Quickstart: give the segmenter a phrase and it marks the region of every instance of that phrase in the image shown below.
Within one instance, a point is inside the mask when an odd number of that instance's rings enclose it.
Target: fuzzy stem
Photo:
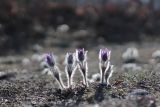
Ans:
[[[68,76],[68,88],[71,87],[72,83],[72,79],[71,76]]]
[[[72,84],[72,72],[73,74],[72,66],[67,65],[65,69],[66,69],[66,71],[68,82],[68,89]]]
[[[63,83],[61,79],[59,77],[59,81],[57,78],[57,80],[62,90],[63,89],[65,88]]]
[[[87,77],[86,72],[87,71],[83,72],[83,83],[88,87]]]
[[[101,78],[101,82],[103,85],[104,81],[104,73],[102,71]]]
[[[83,77],[83,84],[87,85],[87,81],[86,74],[86,70],[83,68],[81,68],[81,70]]]
[[[65,87],[61,78],[61,76],[59,68],[56,66],[53,68],[51,68],[51,70],[53,73],[53,74],[61,88],[62,89],[66,88]]]
[[[84,63],[80,64],[80,70],[82,74],[83,78],[83,84],[85,84],[88,88],[87,75],[87,71],[88,69],[87,62],[82,62]]]
[[[111,84],[109,82],[110,76],[109,78],[110,72],[108,74],[108,71],[105,75],[107,76],[105,76],[107,83],[107,85]]]
[[[110,65],[108,70],[107,71],[105,75],[105,77],[107,81],[107,85],[111,84],[110,83],[110,79],[113,73],[113,65]]]
[[[87,76],[84,77],[86,78],[84,78],[86,86],[88,87]]]
[[[104,83],[105,75],[105,71],[106,67],[102,66],[101,67],[101,83],[103,84]]]
[[[107,85],[109,85],[110,84],[109,79],[111,78],[108,78],[107,81]]]

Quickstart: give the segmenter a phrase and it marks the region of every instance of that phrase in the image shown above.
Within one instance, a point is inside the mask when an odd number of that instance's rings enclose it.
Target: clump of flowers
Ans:
[[[72,83],[72,79],[76,70],[77,70],[77,67],[79,71],[80,71],[83,78],[83,86],[84,84],[87,88],[89,86],[88,82],[87,73],[88,75],[88,70],[87,55],[88,51],[85,51],[83,47],[82,49],[76,49],[76,52],[74,53],[67,53],[65,57],[65,71],[67,76],[68,82],[68,88],[69,88],[73,85]],[[99,61],[100,77],[100,81],[103,85],[105,82],[108,86],[110,84],[109,80],[112,75],[113,71],[113,65],[110,64],[110,60],[111,52],[109,49],[105,48],[106,49],[100,49],[99,54]],[[62,89],[66,88],[65,87],[61,78],[61,75],[60,70],[56,63],[55,59],[55,55],[54,57],[53,53],[49,53],[45,55],[45,60],[48,66],[49,70],[50,70],[57,81]]]

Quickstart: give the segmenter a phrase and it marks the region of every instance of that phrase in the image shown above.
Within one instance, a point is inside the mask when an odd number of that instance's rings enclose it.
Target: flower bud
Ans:
[[[66,56],[66,64],[72,64],[70,65],[74,64],[75,58],[74,57],[74,53],[67,53]]]
[[[46,55],[45,59],[47,63],[50,67],[53,67],[55,64],[55,59],[53,53],[50,53],[46,54]]]
[[[107,62],[105,61],[110,60],[111,51],[106,48],[107,49],[100,49],[99,54],[99,59],[104,62]]]
[[[77,49],[76,52],[76,57],[78,61],[82,62],[86,60],[86,57],[87,51],[84,51],[84,47],[83,49]]]

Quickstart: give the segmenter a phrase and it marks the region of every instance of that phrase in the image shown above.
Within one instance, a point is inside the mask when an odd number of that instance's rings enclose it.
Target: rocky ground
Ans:
[[[33,46],[33,49],[27,51],[22,54],[16,54],[8,56],[4,56],[0,57],[0,103],[2,107],[54,107],[56,106],[61,107],[65,106],[72,107],[76,106],[83,107],[119,107],[156,107],[160,106],[160,78],[159,69],[160,65],[152,59],[152,53],[158,49],[159,49],[159,43],[148,42],[144,43],[136,43],[114,44],[108,44],[100,38],[95,44],[91,42],[84,42],[88,44],[73,42],[69,39],[63,42],[49,38],[45,40],[46,44],[42,46],[39,45]],[[53,52],[57,57],[58,66],[60,67],[62,75],[62,79],[67,86],[67,82],[66,76],[64,70],[64,58],[66,52],[74,52],[77,47],[82,47],[83,45],[87,51],[88,49],[88,61],[89,67],[88,78],[91,79],[92,75],[99,72],[98,63],[98,53],[100,48],[106,47],[112,50],[111,61],[114,66],[114,71],[113,76],[111,79],[111,85],[112,86],[108,87],[97,82],[90,83],[88,87],[83,86],[82,82],[82,77],[77,69],[73,79],[75,85],[71,88],[64,90],[59,89],[58,85],[54,78],[50,75],[44,74],[43,69],[43,64],[40,63],[40,59],[38,55],[41,55],[47,52]],[[122,58],[122,53],[129,47],[136,47],[139,51],[140,57],[133,63],[137,65],[129,67],[125,64]],[[57,41],[56,45],[53,41]],[[84,35],[87,33],[83,31]]]

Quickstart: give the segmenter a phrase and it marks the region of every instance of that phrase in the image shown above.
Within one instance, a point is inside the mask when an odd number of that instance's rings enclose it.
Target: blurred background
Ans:
[[[143,43],[141,42],[159,41],[160,31],[160,0],[40,0],[0,0],[0,55],[4,55],[16,53],[22,53],[30,49],[34,49],[36,50],[41,48],[41,46],[46,47],[58,47],[62,48],[69,47],[91,47],[98,44],[109,43],[124,44],[122,43],[130,42]]]

